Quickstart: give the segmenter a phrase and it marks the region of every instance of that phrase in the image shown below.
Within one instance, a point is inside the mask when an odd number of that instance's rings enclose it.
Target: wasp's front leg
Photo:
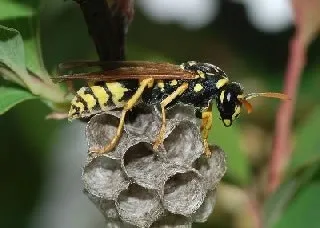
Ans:
[[[201,126],[200,128],[203,141],[204,148],[204,152],[207,157],[210,157],[212,153],[209,148],[208,141],[208,135],[210,130],[212,126],[212,106],[211,104],[206,108],[204,108],[201,112],[201,119],[202,121]]]

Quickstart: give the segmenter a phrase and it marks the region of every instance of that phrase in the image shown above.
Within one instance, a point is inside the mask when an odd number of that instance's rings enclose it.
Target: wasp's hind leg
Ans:
[[[91,153],[101,153],[99,154],[107,153],[115,148],[121,136],[123,130],[125,117],[127,112],[133,108],[136,105],[144,91],[145,87],[152,87],[153,85],[154,79],[152,78],[148,78],[143,80],[140,82],[140,85],[136,91],[133,95],[127,102],[124,106],[121,115],[118,127],[115,135],[109,143],[102,148],[93,148],[88,151]]]
[[[209,157],[211,156],[211,152],[209,148],[208,142],[208,138],[209,130],[211,129],[212,125],[212,105],[210,104],[208,108],[204,109],[201,113],[201,118],[202,122],[201,124],[201,128],[200,128],[203,141],[204,148],[204,152],[207,157]]]
[[[173,93],[168,96],[161,102],[161,106],[162,122],[160,130],[154,143],[153,148],[155,150],[157,150],[159,146],[159,145],[163,143],[166,125],[166,120],[165,107],[169,104],[176,98],[184,92],[188,87],[188,83],[184,83],[176,89]]]

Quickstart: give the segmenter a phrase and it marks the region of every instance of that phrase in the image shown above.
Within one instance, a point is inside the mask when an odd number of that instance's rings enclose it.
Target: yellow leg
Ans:
[[[204,152],[207,157],[209,157],[211,156],[211,152],[209,148],[208,142],[208,138],[209,130],[211,129],[212,125],[212,106],[210,105],[206,110],[202,112],[202,118],[201,129],[200,127],[204,146]]]
[[[137,103],[139,99],[143,93],[145,88],[147,87],[151,87],[153,85],[154,79],[152,78],[148,78],[143,80],[142,80],[139,87],[135,93],[127,102],[122,111],[119,124],[115,135],[109,143],[102,148],[94,148],[90,149],[90,153],[106,153],[114,149],[118,143],[119,140],[121,136],[123,130],[124,122],[127,111],[131,110]]]
[[[165,111],[165,107],[170,103],[176,98],[184,92],[188,87],[188,83],[184,83],[180,86],[171,94],[161,102],[162,121],[162,124],[160,130],[156,139],[153,146],[153,149],[156,150],[158,149],[159,145],[163,143],[166,125],[166,118]]]

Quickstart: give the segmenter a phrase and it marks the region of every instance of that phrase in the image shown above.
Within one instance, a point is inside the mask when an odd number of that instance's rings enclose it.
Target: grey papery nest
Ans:
[[[205,222],[211,213],[215,204],[216,196],[216,187],[226,171],[225,156],[223,151],[217,146],[212,146],[213,155],[209,159],[202,155],[204,149],[201,138],[198,119],[196,119],[192,107],[177,106],[167,111],[167,128],[164,142],[157,151],[152,151],[152,146],[161,124],[161,120],[158,110],[144,107],[134,111],[138,115],[130,121],[126,121],[123,134],[119,143],[115,150],[107,154],[93,157],[89,156],[83,172],[84,191],[105,216],[108,227],[191,227],[192,222]],[[114,136],[118,120],[119,112],[110,112],[106,114],[100,114],[95,116],[89,121],[86,131],[89,147],[102,147]]]

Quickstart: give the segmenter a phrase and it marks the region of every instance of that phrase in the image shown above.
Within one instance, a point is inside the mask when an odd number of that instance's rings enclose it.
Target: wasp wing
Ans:
[[[177,65],[167,63],[163,63],[131,61],[125,61],[121,62],[79,62],[67,63],[67,65],[61,66],[65,68],[82,67],[87,67],[100,66],[104,69],[102,71],[87,73],[83,73],[69,74],[53,77],[52,78],[54,82],[58,82],[75,80],[79,79],[89,81],[111,81],[131,79],[142,79],[146,78],[163,79],[194,79],[197,73],[190,72],[182,69]]]
[[[67,62],[59,64],[58,69],[58,71],[64,70],[68,70],[77,68],[96,67],[100,67],[104,70],[110,70],[119,68],[124,67],[137,67],[152,68],[156,66],[177,66],[169,63],[154,62],[148,61],[75,61],[73,62]]]

